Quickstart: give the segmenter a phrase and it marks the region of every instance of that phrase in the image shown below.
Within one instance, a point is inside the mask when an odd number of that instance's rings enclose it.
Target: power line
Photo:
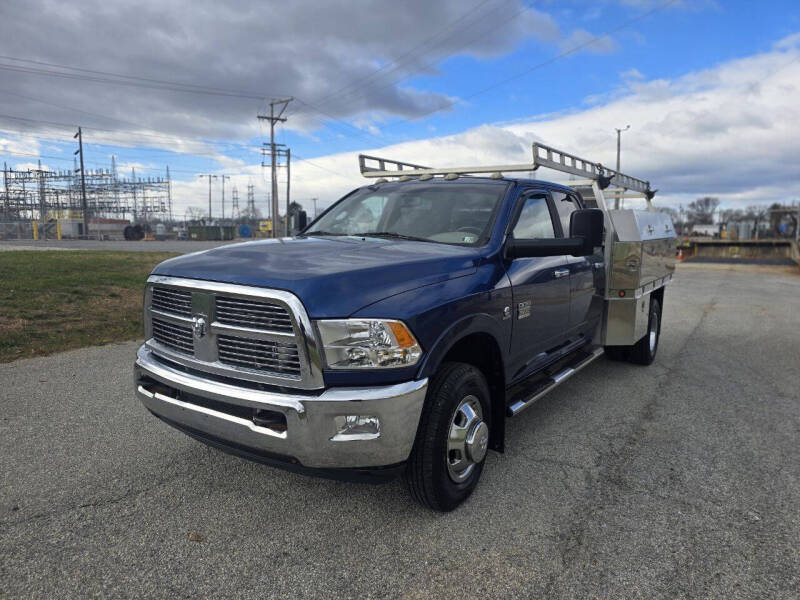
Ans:
[[[418,49],[428,45],[437,38],[442,36],[444,32],[452,28],[456,25],[464,20],[491,0],[484,0],[440,30],[434,35],[424,40],[401,55],[390,61],[385,64],[371,73],[353,80],[339,89],[314,101],[317,102],[325,102],[330,100],[338,95],[342,92],[351,88],[380,74],[393,65],[395,66],[388,72],[396,70],[408,58],[414,55]],[[450,38],[453,35],[445,37],[445,40]]]
[[[450,53],[438,58],[432,59],[420,66],[416,71],[384,83],[376,82],[370,83],[361,90],[355,90],[344,96],[346,98],[359,91],[364,91],[368,89],[372,89],[376,90],[395,86],[401,82],[415,76],[417,72],[432,68],[438,63],[445,60],[461,51],[465,47],[495,32],[503,25],[514,19],[528,8],[523,4],[520,8],[514,11],[501,20],[498,24],[492,26],[476,35],[471,37],[463,36],[463,42],[454,50]],[[483,24],[483,19],[479,19],[465,26],[463,30],[467,30],[477,25]],[[462,35],[464,31],[458,31],[445,38],[438,45],[457,35]],[[392,70],[387,74],[401,70],[402,64]]]
[[[293,153],[292,158],[297,161],[306,163],[318,169],[326,171],[343,179],[347,179],[348,181],[352,181],[352,178],[346,176],[341,173],[328,168],[322,166],[308,159],[303,158]]]
[[[263,100],[267,95],[243,91],[207,86],[178,83],[158,79],[128,75],[106,71],[95,70],[42,61],[38,61],[5,55],[0,55],[0,59],[59,69],[65,69],[73,72],[56,71],[51,69],[22,66],[4,63],[0,63],[0,69],[24,73],[121,85],[128,85],[180,92]],[[469,99],[512,81],[574,53],[657,12],[679,0],[670,0],[606,32],[557,55],[530,68],[485,87],[465,97]],[[384,138],[358,128],[310,102],[297,98],[299,103],[329,119],[346,127],[362,137],[366,136],[385,142]],[[448,106],[433,109],[415,117],[402,119],[389,124],[383,128],[385,130],[407,122],[420,119],[445,110]],[[412,55],[420,47],[431,43],[435,37],[416,46],[394,61],[396,66],[389,72],[399,69],[400,65],[397,61]],[[447,27],[452,27],[483,6],[484,2],[475,7]],[[389,65],[385,65],[366,78],[374,77]],[[507,20],[509,20],[528,8],[523,6]],[[478,36],[482,37],[496,30],[496,26]],[[455,35],[458,31],[445,37],[437,45]],[[342,89],[346,89],[357,83],[356,81]],[[390,85],[396,85],[401,79]],[[425,66],[431,66],[433,61]]]
[[[201,86],[152,78],[135,76],[112,72],[88,69],[55,63],[26,59],[4,55],[0,55],[0,59],[68,70],[77,73],[67,73],[50,69],[41,69],[0,63],[0,69],[25,73],[84,80],[96,82],[143,87],[209,95],[236,97],[250,99],[262,100],[272,94],[221,88],[210,86]]]
[[[349,128],[354,129],[361,137],[365,134],[377,139],[384,143],[386,139],[356,127],[351,124],[336,117],[313,104],[298,98],[298,102],[325,116],[334,121],[341,123]],[[465,46],[494,32],[499,26],[495,26],[475,37],[469,38],[463,43],[453,52],[436,60],[431,60],[420,67],[420,69],[426,69],[432,67],[437,63],[453,55]],[[379,84],[374,82],[366,86],[366,89],[377,87],[376,89],[393,86],[413,76],[414,72],[388,83]],[[434,46],[435,47],[448,40],[456,35],[463,35],[463,31],[470,28],[479,23],[483,22],[483,19],[479,19],[467,25],[464,29],[454,32],[450,35],[446,37]],[[504,24],[511,20],[528,8],[524,5],[501,22]],[[363,92],[364,88],[358,89],[356,88],[337,99],[340,100],[352,96],[359,91]],[[451,24],[454,25],[466,17],[485,3],[485,1]],[[383,75],[381,77],[402,69],[402,64],[398,64]],[[323,102],[335,97],[338,92],[336,92],[314,102]],[[385,65],[379,69],[362,79],[368,79],[389,66]],[[339,90],[340,91],[352,87],[354,82]],[[297,114],[303,112],[303,109],[299,109],[292,114]],[[412,54],[410,50],[407,54]]]
[[[583,49],[646,18],[658,12],[679,1],[680,0],[669,0],[611,29],[600,35],[590,37],[587,41],[583,42],[548,59],[534,65],[515,74],[495,82],[464,97],[463,100],[468,100],[485,93],[554,63]],[[383,127],[384,130],[402,124],[430,116],[443,110],[446,108],[436,108],[416,117],[398,120]]]

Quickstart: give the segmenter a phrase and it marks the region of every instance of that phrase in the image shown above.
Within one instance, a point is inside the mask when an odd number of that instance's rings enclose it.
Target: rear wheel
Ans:
[[[435,510],[444,512],[452,510],[464,501],[476,487],[480,477],[488,447],[491,415],[489,388],[481,371],[471,365],[463,363],[447,363],[442,365],[433,379],[421,418],[414,446],[406,470],[406,480],[412,496],[421,504]]]
[[[648,324],[647,334],[632,347],[629,359],[633,363],[644,365],[649,365],[654,361],[660,340],[661,310],[660,305],[657,299],[653,298],[650,303],[650,310]]]
[[[631,346],[609,346],[605,347],[605,353],[610,359],[620,361],[628,361],[636,364],[649,365],[654,361],[658,347],[660,338],[661,322],[661,306],[657,298],[651,298],[647,332],[644,337],[635,344]]]

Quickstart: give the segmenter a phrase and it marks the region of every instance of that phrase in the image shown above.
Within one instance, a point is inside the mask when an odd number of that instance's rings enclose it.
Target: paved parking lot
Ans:
[[[800,275],[778,268],[684,265],[667,293],[662,341],[657,363],[647,368],[600,360],[508,424],[507,454],[490,453],[481,486],[465,505],[451,514],[434,514],[413,505],[400,482],[383,486],[346,484],[294,475],[222,454],[172,430],[147,414],[132,395],[131,368],[136,343],[127,343],[0,365],[0,595],[7,597],[76,597],[80,596],[310,598],[352,597],[451,598],[797,598],[800,594]]]

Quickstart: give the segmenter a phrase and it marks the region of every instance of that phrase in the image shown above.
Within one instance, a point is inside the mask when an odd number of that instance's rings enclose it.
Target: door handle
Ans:
[[[555,269],[554,274],[555,278],[562,278],[569,275],[570,273],[569,269]]]

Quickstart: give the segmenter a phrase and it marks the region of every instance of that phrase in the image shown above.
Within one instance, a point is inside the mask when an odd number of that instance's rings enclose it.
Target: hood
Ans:
[[[479,257],[477,249],[443,244],[371,238],[336,237],[326,238],[307,237],[257,241],[231,245],[169,259],[156,267],[153,274],[280,289],[294,293],[303,303],[311,318],[338,318],[347,317],[363,307],[396,294],[475,272]]]

